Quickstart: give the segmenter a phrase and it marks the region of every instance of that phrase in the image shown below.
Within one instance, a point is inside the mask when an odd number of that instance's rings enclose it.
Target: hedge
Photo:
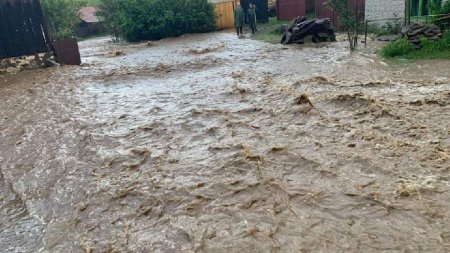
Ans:
[[[167,37],[174,37],[188,33],[198,33],[209,32],[215,30],[215,25],[216,19],[213,5],[204,0],[129,0],[120,2],[121,6],[118,11],[118,28],[119,32],[124,39],[132,42],[146,40],[155,40]]]

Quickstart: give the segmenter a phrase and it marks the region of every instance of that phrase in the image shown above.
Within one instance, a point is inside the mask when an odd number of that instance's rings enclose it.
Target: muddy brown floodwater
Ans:
[[[308,252],[450,252],[450,106],[450,61],[422,61],[414,63],[385,63],[373,54],[374,47],[350,54],[345,42],[310,47],[273,45],[246,39],[237,39],[231,32],[191,35],[149,43],[130,45],[112,45],[104,38],[80,42],[84,65],[75,67],[58,67],[1,76],[0,91],[0,252]]]

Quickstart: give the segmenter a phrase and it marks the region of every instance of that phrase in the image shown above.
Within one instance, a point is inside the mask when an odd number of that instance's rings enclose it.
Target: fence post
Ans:
[[[364,42],[365,46],[367,46],[367,42],[368,28],[368,22],[366,19],[365,24],[365,37]]]

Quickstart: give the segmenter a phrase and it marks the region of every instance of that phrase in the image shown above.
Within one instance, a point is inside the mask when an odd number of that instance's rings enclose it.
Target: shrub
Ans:
[[[54,38],[55,39],[60,39],[69,37],[73,36],[74,32],[75,25],[80,22],[79,13],[79,9],[86,3],[81,0],[41,0],[42,8],[49,26],[50,31]]]
[[[215,16],[214,7],[205,0],[130,0],[121,6],[119,13],[118,29],[121,35],[127,40],[132,42],[144,40],[154,40],[169,37],[173,37],[188,33],[197,33],[213,31],[215,28]]]
[[[426,38],[421,38],[418,49],[406,39],[404,38],[398,40],[389,44],[381,50],[381,54],[383,57],[390,58],[400,56],[411,59],[426,59],[443,58],[448,59],[450,55],[450,31],[445,33],[441,39],[437,40],[430,40]]]
[[[99,0],[98,5],[99,10],[98,14],[101,19],[103,23],[110,33],[114,42],[117,42],[119,38],[119,32],[118,28],[120,23],[120,11],[123,4],[122,4],[121,0]]]
[[[350,50],[355,50],[357,45],[358,35],[358,27],[359,23],[357,18],[355,14],[353,13],[347,0],[327,0],[326,2],[327,6],[338,13],[339,13],[339,21],[342,26],[347,32],[348,39],[350,46]]]
[[[442,14],[446,14],[450,13],[450,1],[448,1],[444,3],[441,8],[440,7],[438,13]]]
[[[381,55],[388,58],[405,55],[415,50],[415,46],[408,41],[407,39],[403,38],[396,41],[390,43],[381,50]]]
[[[391,35],[396,34],[400,34],[402,26],[398,19],[393,22],[386,22],[384,25],[374,24],[369,25],[368,30],[368,32],[375,34],[376,36]]]
[[[422,38],[420,42],[421,50],[428,52],[441,51],[443,51],[450,50],[450,32],[446,32],[445,34],[444,32],[443,38],[439,40],[430,40],[426,38]]]

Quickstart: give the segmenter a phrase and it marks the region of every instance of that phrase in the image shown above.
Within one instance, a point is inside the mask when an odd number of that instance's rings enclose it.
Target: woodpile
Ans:
[[[406,26],[402,28],[401,33],[404,37],[405,37],[412,43],[417,44],[419,43],[421,38],[425,37],[431,40],[437,40],[441,38],[443,34],[441,30],[438,26],[434,25],[423,24],[415,23],[411,23],[411,24]]]

